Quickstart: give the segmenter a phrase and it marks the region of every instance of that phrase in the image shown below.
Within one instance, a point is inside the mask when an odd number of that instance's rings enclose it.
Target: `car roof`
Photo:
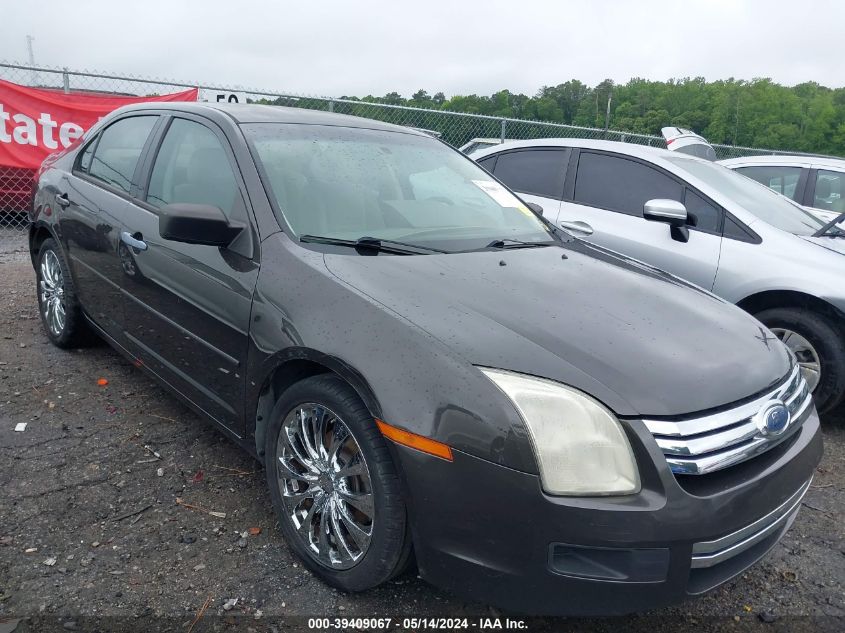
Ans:
[[[750,156],[723,160],[718,162],[729,167],[745,165],[776,165],[790,166],[799,165],[827,167],[841,171],[845,170],[845,159],[839,159],[832,157],[805,155],[791,155],[783,154],[778,155]]]
[[[512,149],[530,147],[551,147],[592,149],[618,153],[641,158],[657,164],[663,164],[666,159],[680,157],[701,160],[689,155],[670,151],[666,149],[625,142],[574,138],[544,138],[519,141],[511,141],[478,151],[473,154],[473,159],[478,160],[486,156]]]
[[[125,106],[120,109],[120,113],[148,110],[169,110],[204,115],[220,112],[238,124],[261,123],[280,123],[336,126],[391,131],[423,136],[429,136],[424,133],[408,127],[386,123],[377,120],[349,115],[302,108],[269,105],[192,102],[150,102]]]

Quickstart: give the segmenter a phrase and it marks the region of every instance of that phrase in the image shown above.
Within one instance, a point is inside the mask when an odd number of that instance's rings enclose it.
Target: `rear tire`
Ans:
[[[39,250],[36,266],[36,289],[39,311],[44,329],[50,341],[59,348],[66,349],[88,345],[94,337],[83,316],[70,271],[60,247],[54,239],[48,238],[43,241]]]
[[[804,308],[787,308],[770,308],[754,315],[791,347],[797,347],[797,354],[802,365],[802,370],[810,384],[811,368],[815,358],[820,366],[820,374],[813,394],[816,406],[820,413],[826,413],[835,407],[845,397],[845,335],[828,317]],[[797,334],[799,338],[789,341],[789,332]],[[800,341],[800,345],[795,346],[795,340]]]
[[[305,379],[287,389],[273,408],[265,441],[265,463],[267,480],[280,527],[290,547],[309,569],[328,584],[344,591],[362,591],[378,586],[403,571],[408,562],[411,545],[401,483],[386,443],[368,410],[353,389],[336,375],[324,374]]]

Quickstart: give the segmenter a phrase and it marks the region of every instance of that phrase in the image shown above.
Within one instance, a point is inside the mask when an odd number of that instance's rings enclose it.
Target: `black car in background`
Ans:
[[[342,590],[362,591],[390,579],[415,560],[422,577],[458,593],[529,613],[621,613],[675,602],[733,578],[772,548],[794,519],[821,454],[818,416],[795,362],[783,345],[739,309],[654,268],[582,242],[552,226],[469,159],[426,134],[369,120],[280,107],[156,104],[121,108],[91,130],[76,148],[50,159],[40,172],[30,238],[40,308],[48,338],[60,347],[76,346],[92,333],[99,335],[262,461],[281,528],[290,546],[314,573]]]

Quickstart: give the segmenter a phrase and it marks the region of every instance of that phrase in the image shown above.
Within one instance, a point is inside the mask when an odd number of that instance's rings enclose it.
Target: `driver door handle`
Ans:
[[[574,221],[560,221],[559,224],[562,228],[573,231],[580,234],[588,236],[593,234],[594,231],[591,225],[583,221],[576,220]]]
[[[147,244],[142,239],[142,235],[139,233],[131,234],[127,231],[123,231],[120,235],[121,241],[127,245],[139,251],[143,251],[147,250]]]
[[[68,197],[67,193],[59,193],[55,198],[60,207],[65,208],[70,205],[70,201]]]

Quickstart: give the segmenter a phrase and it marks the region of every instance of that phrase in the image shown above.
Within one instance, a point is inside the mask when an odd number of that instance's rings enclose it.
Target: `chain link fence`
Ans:
[[[553,137],[603,139],[666,148],[663,137],[554,123],[438,110],[433,110],[365,101],[296,95],[234,86],[219,86],[114,75],[63,68],[34,67],[0,61],[0,78],[18,84],[72,93],[142,96],[159,95],[195,87],[199,87],[199,100],[204,101],[249,102],[320,110],[348,114],[430,131],[451,145],[460,147],[474,139],[518,140]],[[34,170],[0,166],[0,231],[15,231],[23,234],[28,222],[26,211],[31,207]],[[723,145],[713,145],[719,159],[753,155],[785,154],[789,152]]]

